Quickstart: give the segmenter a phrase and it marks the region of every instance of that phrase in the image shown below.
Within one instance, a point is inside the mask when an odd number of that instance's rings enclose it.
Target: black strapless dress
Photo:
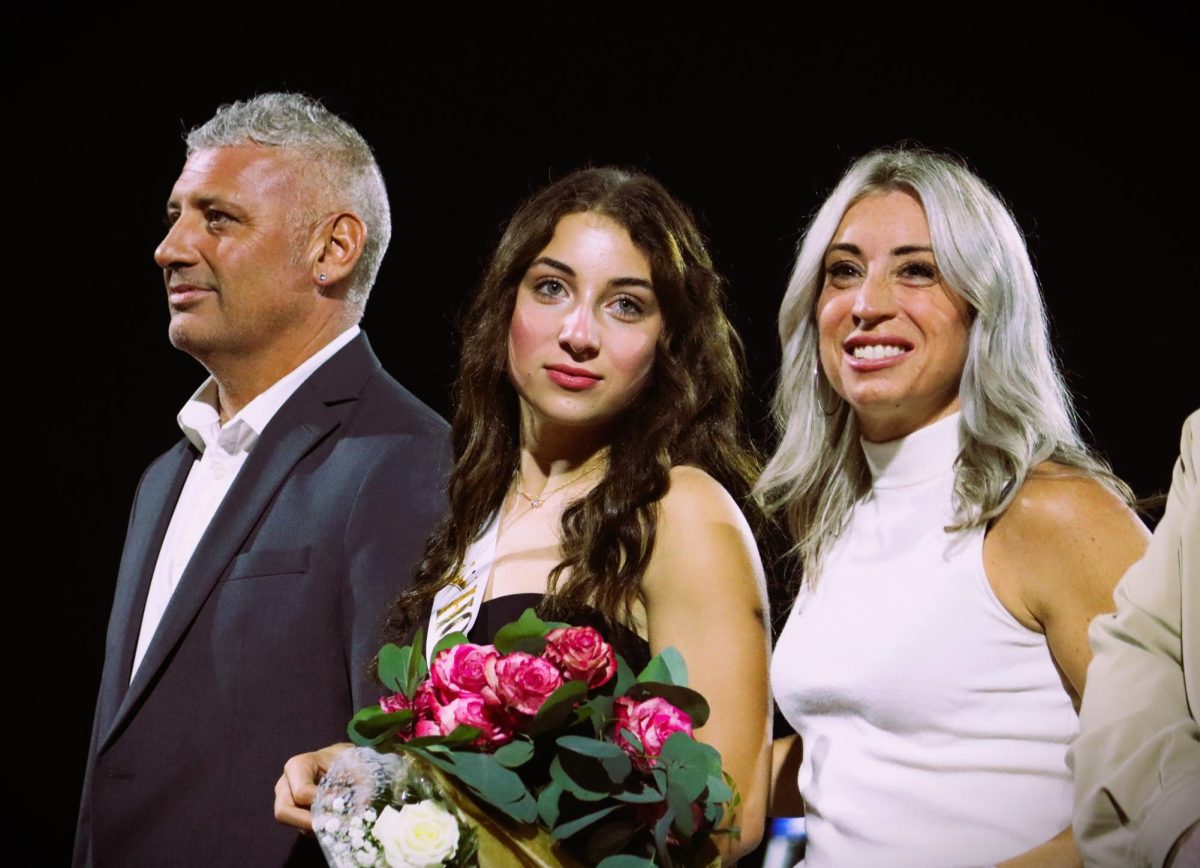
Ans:
[[[635,632],[621,625],[609,626],[598,612],[588,607],[578,607],[566,613],[556,613],[554,620],[564,621],[576,626],[590,626],[599,631],[625,660],[635,674],[639,673],[651,659],[649,644]],[[544,596],[536,593],[519,593],[493,598],[482,603],[476,621],[468,632],[468,637],[473,644],[490,644],[499,628],[518,619],[526,608],[537,608]]]

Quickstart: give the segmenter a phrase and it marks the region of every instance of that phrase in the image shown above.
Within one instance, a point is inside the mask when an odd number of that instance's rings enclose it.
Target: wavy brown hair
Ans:
[[[658,503],[668,489],[671,467],[683,464],[698,466],[719,481],[755,519],[756,508],[748,498],[759,464],[742,425],[743,349],[724,309],[724,288],[690,212],[654,179],[643,174],[612,168],[590,168],[571,173],[532,196],[512,216],[462,322],[462,350],[454,397],[452,435],[455,463],[448,485],[449,511],[430,537],[412,589],[393,603],[386,630],[390,640],[402,639],[427,610],[435,593],[460,567],[467,549],[502,503],[517,470],[520,450],[518,398],[506,372],[508,338],[518,285],[535,257],[548,245],[561,218],[581,211],[602,215],[622,225],[648,261],[664,324],[647,384],[613,427],[605,476],[588,493],[567,507],[560,522],[562,559],[550,573],[546,612],[589,605],[611,622],[633,626],[632,610],[655,543]]]

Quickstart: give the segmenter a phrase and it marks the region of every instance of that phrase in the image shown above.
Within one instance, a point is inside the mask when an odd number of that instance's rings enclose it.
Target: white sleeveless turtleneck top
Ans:
[[[983,528],[948,535],[943,528],[952,523],[953,465],[959,451],[958,413],[896,441],[862,444],[873,476],[872,489],[854,508],[846,528],[830,550],[814,588],[801,591],[774,652],[770,675],[778,706],[804,741],[798,784],[806,805],[809,868],[981,866],[1006,859],[1048,840],[1070,824],[1072,782],[1064,757],[1077,728],[1077,717],[1054,665],[1044,636],[1022,626],[996,598],[982,566]]]

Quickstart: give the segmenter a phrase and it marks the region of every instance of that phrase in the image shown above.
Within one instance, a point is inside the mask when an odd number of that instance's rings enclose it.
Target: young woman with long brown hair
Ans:
[[[743,799],[734,822],[743,831],[727,858],[752,850],[761,836],[769,760],[766,599],[762,565],[743,510],[758,467],[740,422],[741,358],[739,341],[723,310],[723,287],[690,214],[652,177],[608,168],[577,171],[537,193],[513,215],[466,315],[452,429],[456,462],[449,484],[450,511],[429,541],[412,590],[397,599],[388,625],[391,638],[404,638],[434,610],[433,630],[464,629],[478,642],[531,603],[558,617],[597,612],[632,657],[676,647],[688,663],[690,684],[707,697],[713,713],[696,736],[717,748]],[[331,749],[292,759],[277,789],[277,817],[303,827],[314,781],[335,751]],[[481,586],[476,605],[453,605],[456,587],[467,576]]]

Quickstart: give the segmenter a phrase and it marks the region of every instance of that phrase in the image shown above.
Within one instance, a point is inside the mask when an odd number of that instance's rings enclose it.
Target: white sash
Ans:
[[[465,555],[465,567],[436,593],[433,601],[426,638],[426,659],[431,662],[432,650],[441,639],[452,632],[468,632],[476,620],[493,566],[499,528],[499,511],[497,511],[484,529],[468,549]]]

